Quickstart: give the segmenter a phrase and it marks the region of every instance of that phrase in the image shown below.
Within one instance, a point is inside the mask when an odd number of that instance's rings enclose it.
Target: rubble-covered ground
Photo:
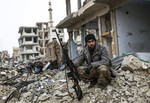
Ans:
[[[97,85],[90,89],[87,88],[89,84],[84,82],[80,81],[80,85],[83,93],[83,97],[79,102],[76,98],[76,97],[73,87],[72,89],[73,84],[72,80],[67,79],[67,83],[66,81],[65,70],[61,71],[56,69],[52,70],[46,70],[38,74],[30,73],[21,73],[15,69],[9,68],[0,68],[0,103],[150,103],[150,77],[149,66],[150,64],[147,64],[143,65],[143,63],[135,58],[131,57],[127,57],[124,61],[123,60],[122,67],[117,70],[116,71],[117,75],[116,78],[112,78],[112,80],[110,84],[104,87]],[[69,86],[69,91],[75,98],[72,98],[69,96],[67,86],[68,88]],[[68,86],[67,85],[68,82]]]

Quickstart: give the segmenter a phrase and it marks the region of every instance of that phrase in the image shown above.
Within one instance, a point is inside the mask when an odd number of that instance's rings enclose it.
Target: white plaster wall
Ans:
[[[150,2],[143,3],[139,2],[137,4],[136,0],[134,1],[136,2],[129,3],[124,5],[120,8],[117,9],[116,12],[117,31],[118,37],[119,51],[119,55],[122,55],[122,53],[140,52],[150,52]]]
[[[56,29],[55,26],[53,29],[51,26],[49,36],[50,42],[53,41],[53,38],[56,38],[57,42],[58,40],[56,33],[51,30]],[[65,41],[64,37],[64,33],[58,33],[58,29],[57,32],[57,33],[61,35],[64,43],[65,42],[64,39]]]

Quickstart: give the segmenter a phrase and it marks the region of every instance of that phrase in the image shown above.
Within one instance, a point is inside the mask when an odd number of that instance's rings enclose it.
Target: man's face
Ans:
[[[96,42],[94,39],[91,39],[87,41],[87,45],[90,50],[93,50],[95,48]]]

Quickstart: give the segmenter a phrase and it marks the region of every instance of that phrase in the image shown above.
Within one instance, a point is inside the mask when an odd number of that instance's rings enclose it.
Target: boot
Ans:
[[[90,86],[89,84],[88,88],[92,88],[95,84],[96,86],[97,80],[98,79],[93,79],[95,80],[90,81]]]

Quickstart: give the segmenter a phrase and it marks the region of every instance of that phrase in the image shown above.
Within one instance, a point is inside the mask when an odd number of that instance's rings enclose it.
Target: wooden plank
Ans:
[[[106,36],[110,35],[110,32],[106,32],[102,34],[102,37],[106,37]]]

